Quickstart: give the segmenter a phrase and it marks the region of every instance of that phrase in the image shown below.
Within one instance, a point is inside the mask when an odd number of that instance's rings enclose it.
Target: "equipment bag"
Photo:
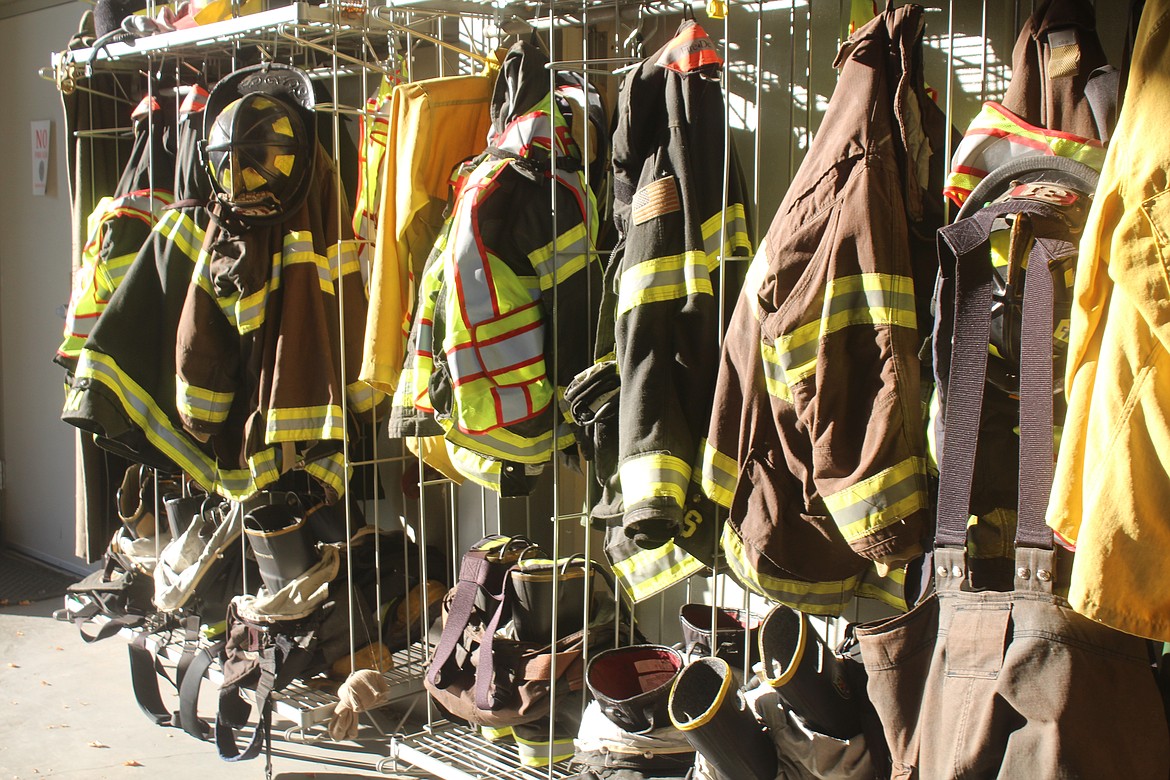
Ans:
[[[447,595],[444,605],[444,628],[424,683],[437,702],[452,715],[475,725],[499,728],[532,723],[545,718],[550,712],[550,689],[555,678],[560,696],[580,696],[584,687],[583,664],[586,648],[613,644],[615,599],[595,599],[595,579],[604,570],[578,555],[554,563],[528,539],[495,535],[482,539],[463,556],[458,583]],[[552,582],[558,579],[558,629],[555,643],[551,641]],[[586,592],[597,607],[590,610],[590,626],[584,626],[584,601]]]
[[[993,777],[1004,778],[1110,777],[1165,778],[1170,770],[1170,742],[1145,643],[1074,613],[1061,593],[1066,586],[1072,555],[1057,546],[1044,518],[1053,479],[1054,367],[1054,270],[1076,255],[1077,225],[1069,222],[1070,207],[1080,195],[1064,186],[1014,186],[1007,197],[940,231],[939,249],[943,278],[942,338],[934,346],[946,359],[946,398],[934,560],[935,592],[904,615],[857,628],[870,697],[882,721],[891,752],[893,778]],[[978,588],[970,573],[979,561],[967,553],[967,532],[978,449],[987,445],[979,432],[988,376],[995,278],[988,245],[998,219],[1013,221],[1013,247],[1027,252],[1028,277],[1021,296],[1019,368],[1018,514],[1011,581],[999,589]]]

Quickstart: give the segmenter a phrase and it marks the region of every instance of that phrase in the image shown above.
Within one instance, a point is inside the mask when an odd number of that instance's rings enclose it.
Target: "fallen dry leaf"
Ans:
[[[20,668],[19,664],[9,662],[7,665],[10,668]]]
[[[9,599],[0,599],[0,606],[8,606],[9,604]]]
[[[57,651],[63,651],[64,649],[64,648],[60,646],[56,646],[55,649]]]
[[[88,746],[94,748],[108,749],[109,746],[105,744],[95,740],[96,741],[91,741],[87,743]]]
[[[42,686],[51,686],[52,684],[45,680],[40,680]]]
[[[54,729],[70,728],[69,724],[49,724],[46,728],[51,730]]]
[[[15,634],[16,636],[21,637],[25,635],[25,632],[21,631],[16,631]]]
[[[19,606],[27,606],[31,605],[32,601],[26,599],[24,600],[20,600],[18,603]]]
[[[123,762],[123,766],[132,767],[141,767],[144,765],[139,762],[134,760],[130,760]]]

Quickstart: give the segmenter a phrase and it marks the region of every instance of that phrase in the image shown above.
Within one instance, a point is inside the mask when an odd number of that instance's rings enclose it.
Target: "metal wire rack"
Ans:
[[[346,115],[373,116],[362,102],[390,71],[406,80],[475,72],[482,54],[513,37],[535,31],[553,62],[550,68],[582,71],[614,103],[619,72],[671,36],[671,18],[693,5],[687,0],[541,0],[482,2],[475,0],[397,0],[382,6],[367,2],[314,6],[304,2],[206,26],[54,55],[57,77],[68,64],[79,81],[96,70],[128,71],[169,58],[196,62],[209,59],[231,60],[240,46],[253,45],[308,66],[317,78],[332,79],[335,101],[317,108],[339,119]],[[835,83],[832,59],[848,31],[852,3],[845,0],[729,0],[727,17],[702,19],[724,58],[725,130],[738,147],[755,210],[756,243],[815,135]],[[599,559],[600,533],[586,529],[583,476],[553,464],[544,491],[528,499],[503,499],[486,491],[425,475],[422,460],[382,443],[360,458],[346,449],[348,465],[374,467],[383,486],[417,473],[418,499],[384,508],[373,490],[366,516],[375,526],[407,528],[421,547],[432,543],[446,551],[446,577],[453,582],[460,556],[474,539],[492,532],[519,532],[542,539],[555,559],[566,549]],[[1000,95],[1007,84],[1010,44],[1021,21],[1022,0],[983,0],[982,4],[941,0],[927,4],[927,77],[953,125],[963,126],[983,101]],[[540,767],[524,766],[515,745],[487,740],[475,730],[446,721],[428,697],[411,732],[392,731],[380,749],[367,757],[381,771],[401,773],[406,766],[451,780],[555,780],[570,776],[563,762]],[[670,644],[675,638],[677,606],[692,601],[743,608],[762,615],[768,604],[738,587],[717,561],[715,568],[632,608],[646,637]],[[275,697],[275,711],[303,735],[328,720],[336,703],[335,695],[298,682]],[[421,695],[429,648],[419,642],[394,655],[394,667],[385,673],[396,703]],[[816,621],[831,642],[839,638],[843,623],[828,619]],[[702,150],[730,163],[730,148]],[[553,327],[577,327],[578,323],[558,323],[554,312]],[[853,606],[846,617],[856,620],[863,614]],[[630,45],[637,32],[644,50]]]

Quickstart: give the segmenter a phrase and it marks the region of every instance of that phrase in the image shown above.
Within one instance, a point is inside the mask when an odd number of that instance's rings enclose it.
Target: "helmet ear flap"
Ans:
[[[203,139],[199,146],[201,163],[209,178],[215,199],[226,207],[247,226],[277,225],[303,204],[311,187],[317,144],[313,89],[307,73],[289,66],[270,63],[237,70],[217,83],[209,96],[204,114]]]

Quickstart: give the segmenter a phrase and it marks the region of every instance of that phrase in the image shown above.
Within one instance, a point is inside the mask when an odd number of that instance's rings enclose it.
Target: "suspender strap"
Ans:
[[[220,758],[234,762],[254,759],[264,747],[270,760],[271,715],[273,704],[273,695],[278,688],[278,678],[282,681],[295,679],[303,672],[311,658],[310,652],[297,652],[299,646],[292,637],[280,636],[261,651],[259,661],[259,676],[256,686],[254,699],[259,715],[257,727],[242,752],[236,744],[235,730],[244,725],[251,709],[241,697],[238,684],[220,687],[219,710],[215,730],[215,739]]]
[[[1049,262],[1067,254],[1068,242],[1036,238],[1030,253],[1025,284],[1021,340],[1019,496],[1016,547],[1053,548],[1053,534],[1044,522],[1054,476],[1053,411],[1054,373],[1053,364],[1054,284]]]
[[[86,609],[76,615],[74,621],[84,642],[91,643],[106,639],[116,634],[123,628],[138,628],[145,622],[144,616],[134,615],[125,615],[113,618],[101,625],[94,631],[89,631],[95,624],[92,618],[100,611],[92,605],[87,605]],[[84,613],[92,608],[93,612]]]
[[[945,427],[941,458],[936,547],[964,547],[973,481],[979,429],[986,376],[991,316],[992,269],[986,248],[995,219],[1005,215],[1027,215],[1038,221],[1063,219],[1058,209],[1037,201],[1017,200],[988,207],[939,231],[940,264],[945,272],[953,268],[953,335],[946,392]],[[1052,548],[1052,537],[1043,520],[1052,483],[1052,387],[1053,283],[1048,261],[1067,255],[1070,242],[1053,239],[1034,239],[1024,293],[1023,345],[1028,355],[1021,367],[1021,415],[1020,502],[1016,541],[1018,546]]]
[[[476,706],[481,710],[492,711],[496,709],[496,700],[492,688],[494,680],[494,639],[505,610],[507,581],[513,566],[505,570],[503,580],[497,593],[490,594],[497,604],[493,614],[483,632],[478,653],[478,663],[476,667]]]
[[[487,537],[464,555],[461,561],[459,579],[445,618],[443,631],[427,672],[427,681],[437,688],[445,688],[448,683],[444,676],[463,637],[464,633],[477,609],[477,600],[484,595],[496,604],[485,638],[490,653],[490,638],[500,623],[504,602],[504,593],[511,564],[502,562],[508,557],[508,550],[518,544],[531,547],[531,542],[523,537],[513,537],[501,546],[484,547],[485,543],[497,537]]]
[[[221,641],[210,647],[204,648],[195,653],[180,680],[179,691],[180,708],[179,713],[179,725],[190,735],[202,741],[210,738],[210,725],[198,716],[198,699],[203,680],[209,668],[222,652],[225,643]]]
[[[939,235],[940,254],[949,249],[954,253],[952,266],[954,270],[953,333],[945,412],[945,432],[940,460],[940,475],[935,546],[964,546],[974,472],[977,442],[988,356],[992,294],[992,268],[985,252],[981,254],[989,231],[975,221],[976,217],[943,229]],[[953,242],[967,249],[955,252]],[[940,308],[949,302],[941,301]]]
[[[167,709],[162,700],[158,680],[159,676],[167,676],[155,652],[146,644],[154,634],[140,634],[128,646],[132,688],[139,707],[157,726],[179,726],[179,715]]]

